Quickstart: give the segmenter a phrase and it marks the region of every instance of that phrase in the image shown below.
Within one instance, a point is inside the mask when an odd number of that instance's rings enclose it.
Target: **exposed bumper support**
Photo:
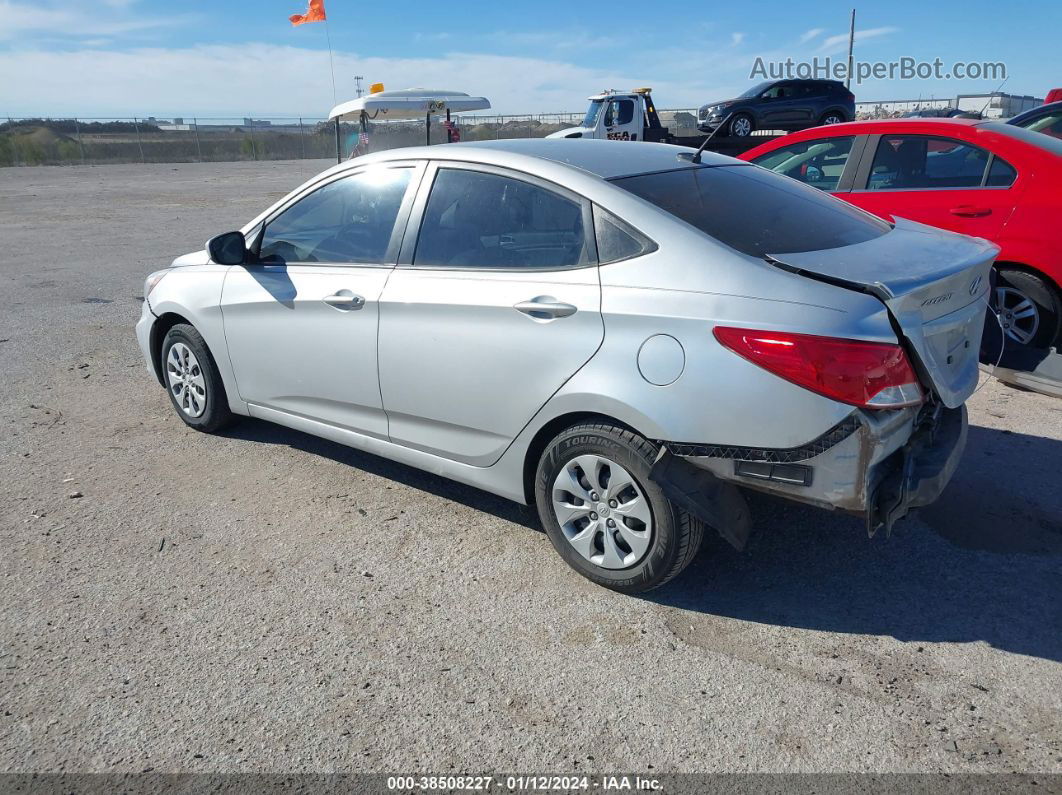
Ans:
[[[750,532],[750,515],[746,502],[737,488],[717,478],[709,472],[694,465],[683,458],[671,454],[666,447],[662,447],[650,474],[650,479],[659,484],[669,499],[678,504],[715,529],[726,540],[740,552],[745,546]]]
[[[887,532],[912,509],[933,503],[953,476],[965,446],[967,423],[965,406],[953,410],[938,404],[898,411],[878,412],[857,411],[817,439],[794,449],[762,449],[720,445],[661,443],[662,451],[650,475],[670,498],[714,527],[737,548],[742,548],[749,533],[749,511],[734,485],[762,491],[824,508],[864,515],[870,536],[883,526]]]
[[[870,496],[866,513],[866,524],[869,536],[884,526],[887,534],[891,533],[894,523],[908,514],[911,509],[929,505],[938,498],[951,478],[965,449],[968,429],[968,421],[965,405],[954,410],[941,407],[918,426],[908,442],[881,466],[886,472]]]

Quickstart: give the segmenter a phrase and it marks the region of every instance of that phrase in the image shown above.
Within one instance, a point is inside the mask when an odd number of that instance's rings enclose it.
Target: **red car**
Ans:
[[[1062,325],[1062,140],[999,122],[965,119],[901,119],[853,122],[813,128],[775,139],[741,154],[741,158],[829,192],[889,221],[892,215],[986,239],[1000,246],[994,302],[1011,341],[1040,349],[1059,343]]]

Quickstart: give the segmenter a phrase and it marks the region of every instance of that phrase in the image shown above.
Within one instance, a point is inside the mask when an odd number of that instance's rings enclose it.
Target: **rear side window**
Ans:
[[[657,246],[641,234],[600,207],[594,206],[594,221],[599,263],[604,264],[637,257],[655,250]]]
[[[993,157],[985,185],[991,187],[1009,187],[1015,180],[1017,176],[1016,170],[1007,162],[997,157]]]
[[[582,205],[545,188],[507,176],[462,169],[440,168],[431,190],[418,237],[413,264],[417,266],[475,268],[565,268],[588,263]]]
[[[615,184],[654,204],[736,250],[754,256],[830,249],[864,242],[886,234],[891,226],[845,202],[788,178],[753,166],[717,166],[685,169],[616,179]]]
[[[935,188],[974,188],[982,186],[990,154],[985,150],[954,139],[910,135],[906,136],[882,136],[875,154],[867,187],[868,190],[893,190]]]

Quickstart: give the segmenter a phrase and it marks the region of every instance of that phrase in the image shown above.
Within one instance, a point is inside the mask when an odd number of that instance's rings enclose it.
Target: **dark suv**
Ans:
[[[855,117],[855,97],[841,82],[829,80],[782,80],[764,82],[752,87],[735,99],[703,105],[698,111],[698,128],[704,132],[712,132],[725,121],[727,126],[720,134],[743,137],[758,129],[794,131],[821,125],[852,121]]]

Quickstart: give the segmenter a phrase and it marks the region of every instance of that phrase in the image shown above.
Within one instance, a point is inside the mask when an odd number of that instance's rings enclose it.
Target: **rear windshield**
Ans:
[[[830,249],[864,242],[885,234],[891,227],[886,223],[842,201],[792,179],[755,166],[704,166],[615,179],[615,184],[654,204],[738,251],[755,256]]]
[[[1062,156],[1062,139],[1057,138],[1052,135],[1005,123],[992,122],[983,125],[979,125],[981,129],[1003,134],[1022,141],[1058,156]]]

